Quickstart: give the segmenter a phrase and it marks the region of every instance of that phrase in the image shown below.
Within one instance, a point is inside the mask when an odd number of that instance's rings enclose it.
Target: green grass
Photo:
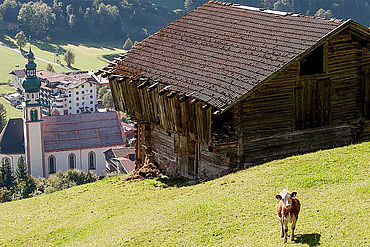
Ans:
[[[276,246],[283,245],[279,233],[279,221],[275,210],[276,200],[274,196],[284,188],[297,192],[302,205],[301,212],[297,224],[295,246],[365,246],[369,244],[370,205],[369,174],[370,142],[356,145],[294,157],[272,162],[232,174],[219,179],[192,186],[176,187],[157,181],[149,180],[136,183],[122,181],[121,177],[108,179],[62,191],[25,200],[0,204],[0,246],[233,246]]]
[[[8,119],[17,118],[22,118],[22,111],[13,107],[10,103],[10,102],[5,99],[2,97],[0,97],[0,102],[6,109],[7,113],[7,117]]]

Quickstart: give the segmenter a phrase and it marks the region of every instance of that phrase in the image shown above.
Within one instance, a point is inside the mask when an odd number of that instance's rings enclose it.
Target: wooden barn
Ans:
[[[141,166],[146,154],[168,175],[205,179],[220,176],[235,168],[242,168],[278,158],[370,140],[370,30],[351,20],[325,19],[255,8],[228,3],[210,1],[170,24],[137,45],[128,52],[97,72],[109,78],[116,110],[127,111],[137,124],[136,166]]]

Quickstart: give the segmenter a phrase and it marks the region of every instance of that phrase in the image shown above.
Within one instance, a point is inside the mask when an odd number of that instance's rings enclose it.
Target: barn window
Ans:
[[[75,169],[76,167],[76,158],[75,154],[71,153],[71,155],[70,153],[68,157],[69,167],[71,169]]]
[[[297,82],[297,85],[294,90],[294,98],[295,126],[296,130],[302,130],[312,128],[321,127],[329,125],[331,109],[330,102],[331,81],[326,79],[322,80],[306,80]]]
[[[91,151],[90,153],[89,151],[88,158],[88,169],[91,170],[95,170],[96,168],[96,157],[95,153]]]
[[[53,174],[56,173],[56,160],[55,156],[51,155],[48,160],[49,160],[49,174]]]
[[[324,48],[323,44],[308,54],[307,53],[306,57],[302,58],[300,62],[300,75],[310,75],[324,73]]]

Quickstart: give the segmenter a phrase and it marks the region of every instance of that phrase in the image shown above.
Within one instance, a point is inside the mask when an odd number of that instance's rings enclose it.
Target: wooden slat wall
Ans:
[[[325,45],[328,49],[326,61],[328,61],[326,72],[319,75],[299,76],[299,63],[294,64],[279,73],[276,77],[260,86],[258,91],[232,109],[234,116],[241,116],[234,120],[236,131],[241,133],[238,147],[244,164],[248,165],[262,162],[295,154],[302,153],[349,144],[360,139],[369,141],[370,131],[369,122],[360,130],[358,126],[361,118],[361,113],[363,108],[361,68],[369,65],[370,59],[368,53],[369,48],[363,47],[358,40],[353,38],[353,34],[347,30],[331,39]],[[300,106],[306,102],[295,102],[295,86],[307,85],[313,81],[320,82],[327,82],[325,86],[317,85],[315,90],[318,98],[318,102],[313,101],[309,108]],[[296,130],[296,115],[312,115],[313,125],[324,127]],[[316,114],[316,112],[330,108],[330,115]],[[329,125],[323,124],[328,120],[323,118],[329,117]],[[331,96],[329,100],[321,97]],[[298,112],[303,109],[308,112]],[[230,153],[233,149],[226,149]],[[358,138],[359,132],[362,137]]]

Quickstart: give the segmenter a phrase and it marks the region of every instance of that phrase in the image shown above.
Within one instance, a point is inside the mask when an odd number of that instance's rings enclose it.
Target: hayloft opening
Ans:
[[[310,75],[324,73],[324,57],[323,59],[324,53],[324,46],[322,45],[315,49],[300,61],[300,75]]]

